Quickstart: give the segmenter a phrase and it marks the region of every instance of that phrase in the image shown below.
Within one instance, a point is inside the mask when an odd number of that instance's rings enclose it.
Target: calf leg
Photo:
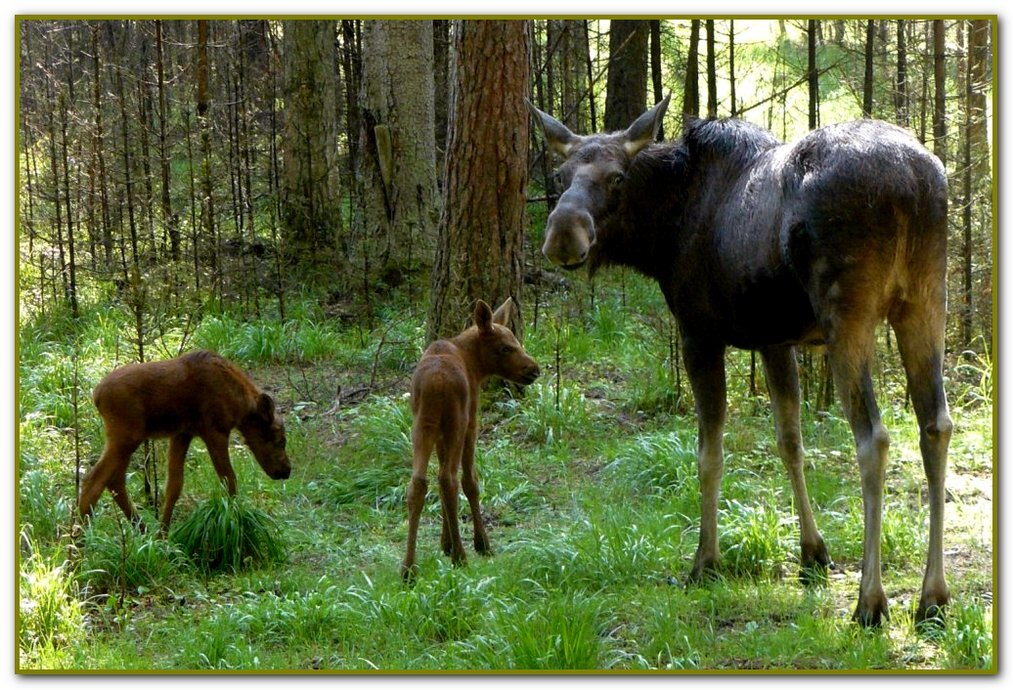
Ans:
[[[888,602],[881,580],[881,531],[883,495],[889,438],[881,420],[874,394],[870,370],[875,322],[870,320],[856,320],[851,323],[844,323],[839,319],[830,326],[829,352],[832,369],[844,412],[850,424],[854,438],[861,479],[864,513],[864,528],[862,574],[858,602],[853,618],[863,626],[878,626],[888,615]]]
[[[181,493],[183,481],[185,459],[192,437],[184,433],[171,438],[169,445],[168,468],[166,483],[165,500],[160,530],[163,535],[167,534],[175,505]]]
[[[411,581],[414,577],[416,568],[415,564],[417,535],[420,517],[424,504],[427,491],[427,483],[426,476],[428,463],[435,445],[435,438],[432,432],[426,432],[417,425],[413,428],[412,438],[413,446],[413,465],[412,476],[408,487],[406,500],[409,520],[407,545],[405,557],[401,567],[402,578],[406,581]]]
[[[451,429],[445,431],[437,445],[437,452],[439,459],[439,470],[438,477],[442,510],[442,522],[441,543],[443,550],[455,564],[462,564],[467,560],[460,535],[458,516],[458,506],[460,487],[458,476],[466,432],[465,421],[462,419],[460,424]]]
[[[470,507],[474,529],[474,545],[477,553],[488,554],[491,550],[482,515],[479,497],[479,485],[474,463],[477,421],[473,412],[469,423],[462,454],[462,487]]]
[[[215,471],[226,486],[229,495],[234,496],[237,490],[236,477],[230,460],[228,447],[229,433],[216,432],[205,435],[203,439],[210,455]]]
[[[800,403],[800,392],[797,365],[794,348],[787,346],[766,348],[762,353],[776,428],[778,451],[790,478],[796,507],[799,514],[801,551],[801,578],[805,581],[825,573],[827,567],[832,565],[825,543],[817,528],[808,496],[803,466],[804,452],[801,437],[799,409]]]
[[[90,516],[94,506],[104,489],[108,487],[117,503],[126,517],[136,524],[140,523],[140,519],[128,496],[125,484],[125,477],[130,457],[141,441],[120,443],[107,440],[99,461],[89,471],[84,478],[79,499],[79,514],[83,520]]]
[[[890,316],[894,328],[920,430],[920,448],[927,480],[930,512],[929,541],[927,561],[919,604],[916,613],[916,623],[938,616],[949,601],[949,590],[945,580],[943,552],[943,533],[947,455],[953,425],[949,417],[942,376],[944,296],[926,305],[906,305]]]
[[[717,507],[723,467],[722,435],[726,408],[724,363],[724,346],[698,342],[686,337],[684,344],[684,359],[694,395],[698,420],[698,469],[701,497],[701,511],[699,545],[689,578],[691,582],[701,579],[706,572],[716,568],[720,557],[717,528]]]

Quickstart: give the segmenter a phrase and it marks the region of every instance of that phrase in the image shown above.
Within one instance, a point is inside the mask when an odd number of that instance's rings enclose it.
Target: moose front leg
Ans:
[[[723,466],[722,436],[726,409],[726,389],[724,365],[725,346],[708,343],[697,343],[686,337],[684,341],[684,358],[695,400],[698,419],[698,453],[697,458],[701,497],[701,510],[699,544],[689,580],[698,581],[709,571],[716,569],[720,558],[717,527],[717,509]]]

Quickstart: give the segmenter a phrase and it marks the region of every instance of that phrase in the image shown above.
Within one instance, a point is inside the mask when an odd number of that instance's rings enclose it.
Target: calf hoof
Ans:
[[[816,586],[826,584],[828,571],[836,567],[828,553],[826,546],[821,540],[815,548],[809,549],[803,548],[801,565],[799,573],[799,580],[805,586]]]
[[[488,537],[485,535],[480,535],[476,534],[474,540],[474,548],[477,553],[488,556],[492,554],[490,543]]]
[[[404,584],[410,586],[415,584],[417,577],[417,566],[414,564],[402,564],[400,571],[401,577]]]
[[[889,620],[888,605],[888,601],[885,594],[880,593],[879,595],[866,597],[860,597],[856,610],[852,617],[853,621],[865,628],[875,628],[880,627],[883,621]]]

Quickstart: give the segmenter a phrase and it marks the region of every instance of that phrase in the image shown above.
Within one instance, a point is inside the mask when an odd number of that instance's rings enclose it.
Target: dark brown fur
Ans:
[[[426,473],[430,457],[435,447],[439,460],[439,486],[442,509],[441,543],[444,552],[458,565],[466,560],[458,525],[458,493],[461,485],[469,502],[474,529],[474,543],[477,553],[488,553],[490,548],[481,513],[478,484],[474,461],[479,395],[482,383],[490,376],[498,376],[518,383],[531,384],[539,374],[539,366],[524,350],[513,334],[505,325],[509,320],[513,302],[510,298],[493,313],[485,302],[479,300],[474,312],[475,324],[454,338],[436,341],[428,347],[416,368],[411,381],[413,472],[407,495],[409,530],[406,554],[401,570],[406,581],[414,578],[417,531],[427,489]],[[459,485],[459,471],[463,477]]]
[[[124,365],[109,374],[94,388],[93,399],[105,426],[106,444],[100,459],[84,478],[79,504],[81,518],[87,518],[104,489],[108,488],[126,516],[140,526],[140,519],[127,494],[125,479],[131,453],[145,440],[168,437],[170,441],[164,510],[161,521],[161,532],[166,532],[182,488],[185,456],[192,439],[197,436],[204,441],[218,475],[225,483],[230,496],[236,493],[236,478],[230,461],[228,447],[230,432],[238,428],[257,461],[268,475],[275,479],[289,478],[291,467],[285,449],[284,425],[276,413],[273,399],[262,391],[242,372],[223,357],[208,351],[196,351],[172,360]]]
[[[728,345],[759,351],[765,365],[780,454],[790,477],[800,524],[803,574],[826,569],[831,560],[814,520],[806,488],[799,416],[799,386],[795,345],[825,342],[842,406],[855,438],[865,512],[864,561],[855,619],[864,625],[878,625],[887,615],[887,600],[881,581],[880,544],[884,478],[889,440],[874,397],[871,375],[876,327],[885,317],[895,332],[921,434],[921,450],[928,483],[930,512],[929,549],[917,619],[932,617],[950,598],[944,576],[942,536],[946,456],[952,428],[943,387],[942,364],[946,293],[947,182],[942,164],[908,133],[890,124],[869,119],[816,129],[792,144],[781,144],[769,133],[740,120],[691,121],[682,141],[653,144],[668,98],[621,132],[578,136],[551,117],[534,109],[550,147],[566,159],[558,172],[565,189],[548,220],[543,252],[550,261],[567,268],[627,265],[655,279],[682,329],[684,362],[693,389],[699,425],[698,460],[701,489],[701,536],[690,579],[696,579],[718,566],[717,503],[723,465],[722,437],[726,411],[724,355]]]

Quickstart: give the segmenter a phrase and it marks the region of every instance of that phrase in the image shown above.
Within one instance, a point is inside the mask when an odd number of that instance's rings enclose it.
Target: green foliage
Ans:
[[[172,527],[171,537],[197,566],[205,572],[237,572],[252,565],[271,565],[285,560],[285,548],[278,534],[278,527],[273,519],[250,503],[240,495],[230,496],[220,494],[202,502],[188,515]]]
[[[84,531],[80,560],[76,570],[78,580],[91,595],[100,593],[138,595],[160,586],[169,586],[178,576],[188,573],[189,565],[186,556],[175,543],[159,537],[155,534],[141,533],[120,515],[117,507],[113,515],[98,510]]]
[[[945,649],[950,667],[958,669],[972,669],[989,670],[993,668],[992,608],[981,601],[973,600],[967,602],[961,602],[950,606],[946,614],[945,627],[940,645]]]
[[[788,526],[793,518],[783,516],[771,506],[784,505],[776,496],[756,497],[748,504],[733,499],[726,502],[726,507],[717,511],[720,528],[719,544],[722,554],[722,573],[736,577],[766,578],[777,575],[783,563],[788,560],[790,551]]]
[[[19,596],[18,635],[21,667],[52,670],[74,667],[79,646],[85,642],[87,632],[84,623],[84,608],[68,562],[59,553],[65,549],[65,544],[42,548],[42,543],[22,534],[22,542],[28,544],[30,554],[22,557],[19,570]]]

